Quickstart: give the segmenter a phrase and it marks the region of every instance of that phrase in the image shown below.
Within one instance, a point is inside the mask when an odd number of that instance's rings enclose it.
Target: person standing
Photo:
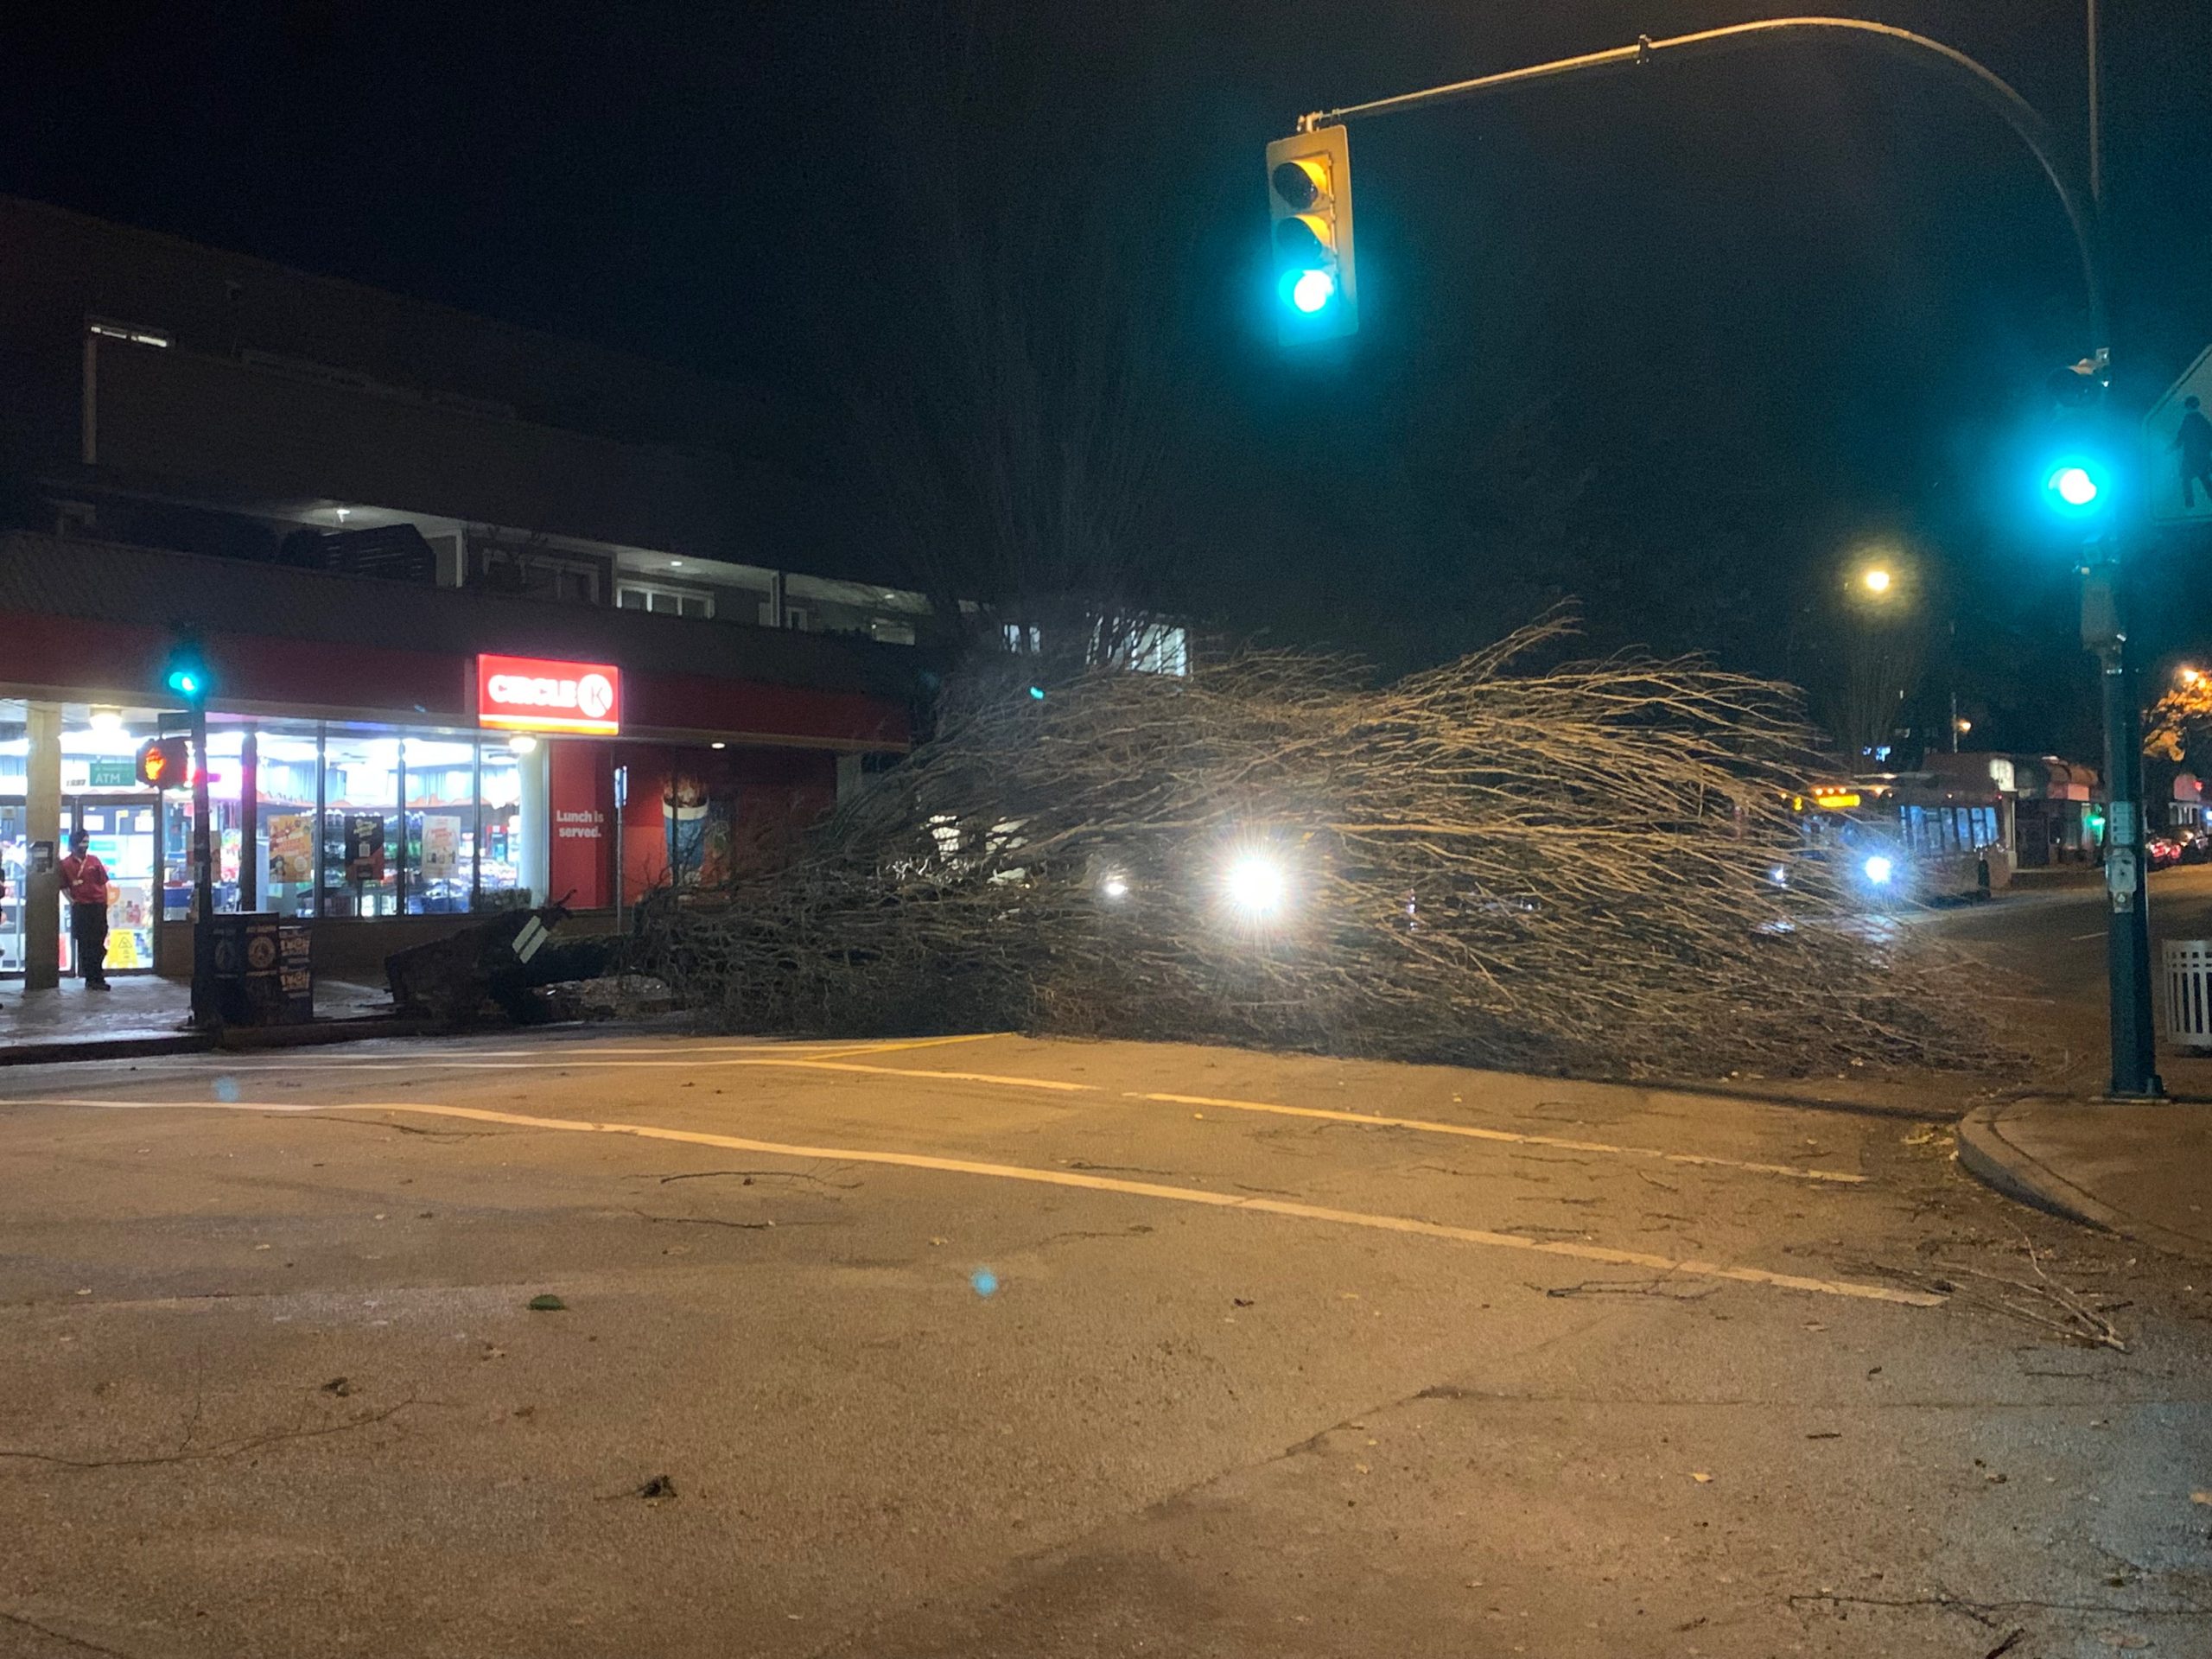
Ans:
[[[62,889],[69,902],[71,934],[80,973],[88,989],[110,989],[104,967],[108,931],[109,877],[102,861],[89,851],[87,831],[80,826],[72,832],[69,854],[57,866]]]

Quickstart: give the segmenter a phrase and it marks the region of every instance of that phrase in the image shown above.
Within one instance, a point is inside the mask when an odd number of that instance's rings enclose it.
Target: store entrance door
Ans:
[[[147,798],[84,795],[65,800],[62,827],[64,847],[79,825],[87,832],[90,850],[107,869],[110,883],[110,925],[105,968],[109,974],[151,972],[153,929],[157,914],[156,853],[157,804]],[[64,974],[71,976],[79,972],[68,926],[65,897],[61,928]]]
[[[26,954],[24,895],[27,883],[29,856],[26,805],[22,798],[0,799],[0,978],[21,977],[24,972]]]

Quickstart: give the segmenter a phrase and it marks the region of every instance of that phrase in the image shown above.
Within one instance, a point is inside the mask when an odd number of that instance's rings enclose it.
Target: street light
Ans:
[[[1879,565],[1868,568],[1861,574],[1861,583],[1867,591],[1877,596],[1886,596],[1894,584],[1893,573],[1886,568]]]
[[[1229,867],[1224,884],[1230,906],[1247,918],[1262,921],[1278,913],[1285,900],[1287,883],[1280,861],[1263,853],[1246,853],[1236,857]]]

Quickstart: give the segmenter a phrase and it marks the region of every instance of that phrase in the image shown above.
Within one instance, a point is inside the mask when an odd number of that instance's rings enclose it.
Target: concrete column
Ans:
[[[858,792],[864,780],[862,757],[855,753],[836,756],[836,801],[841,804]]]
[[[529,890],[532,905],[547,905],[555,896],[549,892],[551,829],[550,810],[550,743],[542,739],[518,758],[520,807],[517,831],[520,844],[517,861],[519,882]]]
[[[60,752],[63,712],[60,704],[34,702],[28,705],[28,730],[26,830],[31,844],[46,843],[53,856],[43,873],[34,867],[27,875],[25,900],[26,990],[54,989],[59,986],[60,910],[59,876],[52,866],[67,852],[60,841]]]

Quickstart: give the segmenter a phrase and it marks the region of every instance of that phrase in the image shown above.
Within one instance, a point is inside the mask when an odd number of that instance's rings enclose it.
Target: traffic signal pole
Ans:
[[[1643,69],[1662,59],[1713,55],[1741,48],[1823,38],[1856,41],[1942,71],[2000,115],[2033,156],[2069,219],[2086,294],[2090,346],[2083,365],[2101,381],[2108,376],[2111,351],[2109,321],[2092,201],[2084,201],[2059,163],[2056,142],[2042,117],[2010,85],[1986,67],[1948,45],[1910,31],[1860,19],[1802,16],[1751,22],[1554,60],[1302,116],[1295,125],[1300,133],[1452,102],[1466,101],[1552,80]],[[2158,1097],[2164,1091],[2155,1069],[2155,1032],[2151,1010],[2146,884],[2142,879],[2144,828],[2141,819],[2139,717],[2123,630],[2115,625],[2110,642],[2096,644],[2102,668],[2107,774],[2112,800],[2107,835],[2108,949],[2108,980],[2113,1098]],[[2107,538],[2098,565],[2084,569],[2084,622],[2101,582],[2118,616],[2117,545]]]
[[[2158,1098],[2164,1092],[2156,1065],[2156,1037],[2150,963],[2145,843],[2147,830],[2142,810],[2140,714],[2134,674],[2126,650],[2125,572],[2109,541],[2097,546],[2083,574],[2083,641],[2097,652],[2100,660],[2107,801],[2104,868],[2108,911],[2107,962],[2110,1012],[2110,1096],[2121,1099]]]
[[[192,779],[193,818],[192,853],[193,872],[193,961],[191,983],[191,1017],[194,1027],[212,1030],[219,1022],[213,968],[213,904],[207,712],[204,695],[188,699],[193,760]]]

